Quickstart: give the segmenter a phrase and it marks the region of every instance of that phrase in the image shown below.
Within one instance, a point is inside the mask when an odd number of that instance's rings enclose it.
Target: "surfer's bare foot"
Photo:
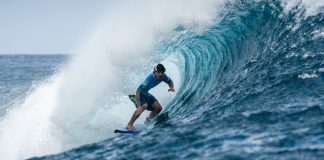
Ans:
[[[125,128],[129,130],[134,130],[135,128],[133,126],[129,125],[128,124]]]

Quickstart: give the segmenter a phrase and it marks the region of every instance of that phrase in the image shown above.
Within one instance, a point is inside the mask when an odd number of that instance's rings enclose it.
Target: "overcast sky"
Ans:
[[[109,7],[108,0],[0,0],[0,54],[27,53],[70,53],[77,49],[80,44],[103,19]]]

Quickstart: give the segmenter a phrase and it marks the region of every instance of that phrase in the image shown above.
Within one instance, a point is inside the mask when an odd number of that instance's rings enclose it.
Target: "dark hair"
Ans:
[[[165,68],[162,64],[158,64],[154,69],[154,71],[159,71],[163,73],[164,73],[166,69]]]

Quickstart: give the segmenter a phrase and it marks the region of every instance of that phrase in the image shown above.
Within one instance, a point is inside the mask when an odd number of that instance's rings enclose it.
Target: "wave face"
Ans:
[[[90,144],[56,155],[41,157],[33,159],[133,159],[277,159],[319,159],[324,156],[324,27],[324,14],[321,7],[310,13],[306,5],[301,1],[293,5],[278,1],[236,1],[225,3],[215,23],[206,30],[197,33],[180,26],[176,27],[177,36],[171,41],[161,43],[156,53],[171,53],[184,64],[179,65],[181,84],[175,97],[164,108],[163,112],[148,126],[148,130],[140,134],[115,136],[100,142]]]

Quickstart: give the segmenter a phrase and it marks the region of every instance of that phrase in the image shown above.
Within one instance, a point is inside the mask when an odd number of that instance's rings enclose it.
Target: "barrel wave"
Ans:
[[[180,73],[179,78],[181,82],[175,96],[165,105],[161,114],[154,118],[145,131],[134,135],[117,135],[99,142],[89,144],[55,155],[35,157],[31,159],[165,159],[312,159],[320,159],[324,157],[324,42],[324,13],[321,7],[310,11],[309,6],[300,1],[293,6],[281,1],[248,1],[225,2],[213,24],[205,30],[197,32],[180,25],[173,29],[176,33],[171,41],[160,41],[156,51],[157,56],[175,58],[171,60],[166,58],[161,62],[175,61],[179,62],[176,66]],[[167,68],[166,73],[170,72],[173,68]]]

